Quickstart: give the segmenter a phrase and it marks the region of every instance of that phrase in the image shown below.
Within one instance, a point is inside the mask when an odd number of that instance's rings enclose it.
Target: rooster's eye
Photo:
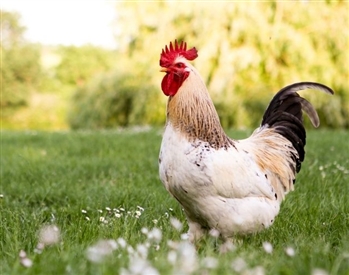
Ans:
[[[182,63],[176,63],[176,65],[175,66],[180,69],[180,68],[184,68],[186,66]]]

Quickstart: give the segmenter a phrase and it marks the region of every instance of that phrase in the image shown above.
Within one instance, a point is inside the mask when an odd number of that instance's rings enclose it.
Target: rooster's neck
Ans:
[[[227,148],[233,145],[233,141],[226,135],[220,123],[218,115],[205,85],[199,76],[194,73],[196,72],[191,72],[191,74],[183,84],[175,96],[169,98],[167,110],[167,120],[175,129],[179,131],[190,141],[200,140],[209,143],[211,147],[216,149],[223,148]]]

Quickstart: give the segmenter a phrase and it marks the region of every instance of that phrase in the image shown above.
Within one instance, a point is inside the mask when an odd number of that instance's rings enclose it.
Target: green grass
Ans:
[[[131,250],[137,250],[137,245],[151,243],[147,254],[148,265],[156,268],[160,274],[175,274],[176,270],[168,260],[169,251],[174,251],[181,257],[180,249],[171,248],[168,244],[169,239],[182,244],[181,236],[187,229],[184,215],[178,204],[164,189],[158,177],[158,155],[161,138],[161,130],[151,130],[144,132],[124,131],[78,132],[1,132],[1,186],[0,211],[1,223],[0,274],[128,274],[127,269],[139,266],[133,257],[130,261]],[[239,258],[245,261],[248,269],[262,267],[266,274],[310,274],[317,268],[325,270],[330,274],[349,274],[349,132],[318,130],[308,133],[307,155],[301,171],[297,178],[296,190],[288,195],[274,224],[271,228],[259,234],[243,237],[236,245],[236,249],[223,254],[218,253],[219,241],[210,236],[199,243],[195,274],[234,274],[232,263]],[[90,262],[85,252],[99,240],[124,238],[129,246],[118,248],[101,263]],[[45,247],[41,253],[36,252],[39,229],[48,224],[56,224],[61,234],[59,243]],[[158,243],[149,241],[141,229],[161,228],[163,239]],[[23,249],[34,263],[28,268],[21,265],[19,253]],[[178,231],[170,224],[170,217],[175,217],[183,223],[183,231]],[[217,266],[206,271],[207,256],[218,260]],[[263,241],[273,245],[273,251],[270,255],[263,250]],[[285,252],[286,246],[295,249],[295,257],[290,257]],[[243,132],[230,132],[231,136],[239,138],[248,135]],[[139,218],[135,217],[138,205],[144,209]],[[115,208],[123,214],[120,218],[115,217]],[[184,254],[181,264],[191,257]]]

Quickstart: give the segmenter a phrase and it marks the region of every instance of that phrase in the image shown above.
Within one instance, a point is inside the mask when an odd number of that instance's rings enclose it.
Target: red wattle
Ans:
[[[164,77],[161,84],[161,87],[163,91],[166,96],[174,96],[177,92],[181,84],[179,80],[177,79],[173,73],[169,73],[164,76]]]

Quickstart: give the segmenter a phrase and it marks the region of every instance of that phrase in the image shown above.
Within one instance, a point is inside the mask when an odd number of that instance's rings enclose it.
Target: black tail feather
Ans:
[[[306,134],[303,122],[303,117],[302,110],[306,112],[315,128],[319,126],[319,119],[316,111],[310,103],[305,99],[299,96],[297,92],[299,90],[312,89],[323,91],[329,94],[335,93],[328,87],[320,83],[308,82],[301,82],[299,83],[295,83],[285,87],[278,92],[273,98],[264,114],[261,126],[267,126],[275,129],[275,131],[289,140],[298,153],[298,157],[293,156],[296,161],[296,171],[299,172],[305,154],[304,149],[306,142]]]

